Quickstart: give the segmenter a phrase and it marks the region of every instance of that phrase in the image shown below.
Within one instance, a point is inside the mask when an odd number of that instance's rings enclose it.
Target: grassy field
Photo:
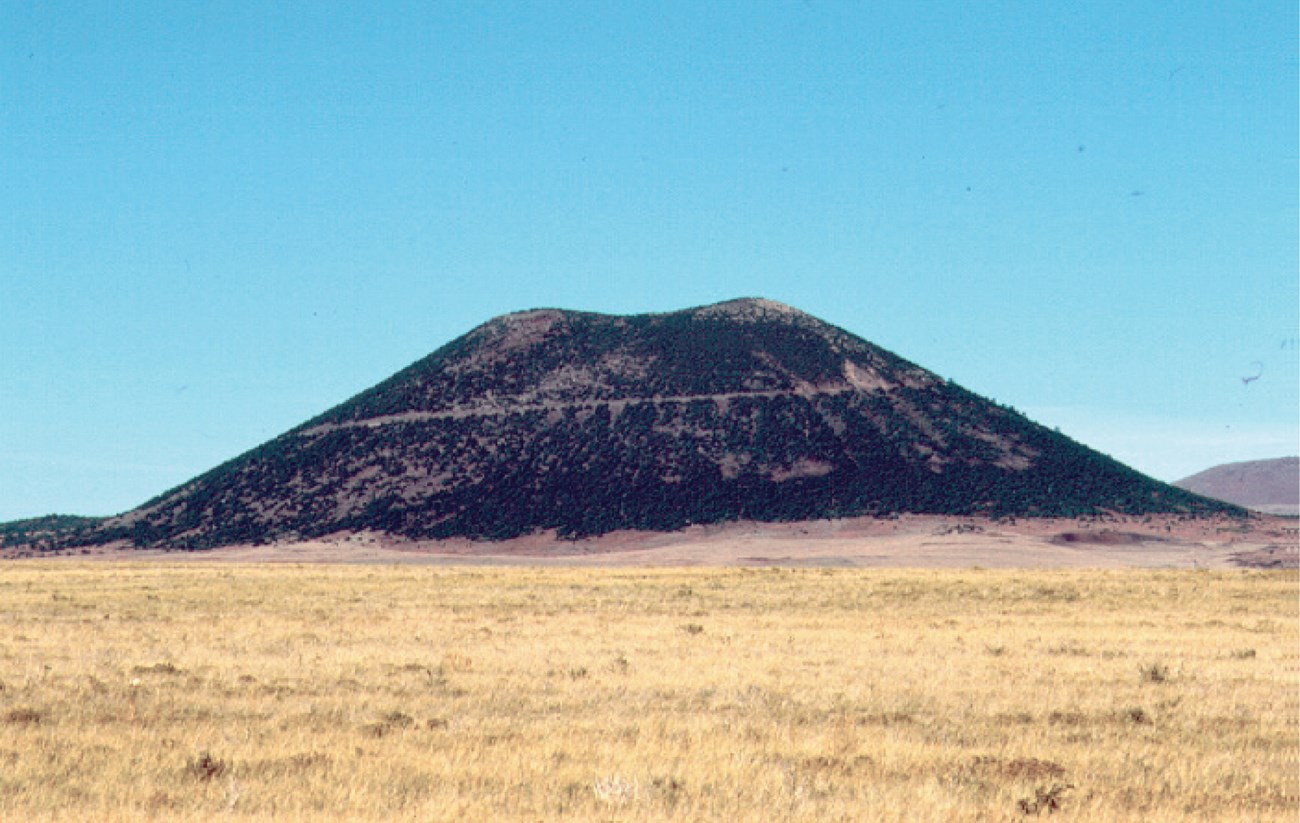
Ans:
[[[1300,617],[1295,573],[754,570],[616,570],[46,562],[0,564],[0,819],[134,820],[147,819],[809,820],[989,821],[1053,815],[1057,820],[1297,820]]]

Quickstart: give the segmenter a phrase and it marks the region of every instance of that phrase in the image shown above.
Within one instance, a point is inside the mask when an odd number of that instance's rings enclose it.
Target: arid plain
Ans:
[[[311,819],[984,821],[1053,815],[1064,820],[1294,820],[1299,809],[1300,589],[1294,571],[1227,568],[1251,557],[1271,562],[1294,548],[1294,521],[1018,521],[903,518],[760,527],[740,524],[656,537],[606,536],[598,545],[519,540],[486,557],[466,554],[474,545],[395,544],[358,534],[327,541],[153,556],[126,552],[0,564],[0,817],[18,820],[304,820]]]
[[[265,562],[464,563],[600,566],[733,566],[966,568],[977,566],[992,568],[1296,568],[1300,520],[1259,515],[1250,518],[1155,515],[1069,518],[962,518],[903,514],[887,518],[867,517],[782,524],[745,522],[698,526],[671,533],[618,532],[583,540],[561,540],[548,533],[490,543],[470,540],[412,541],[374,533],[341,533],[324,539],[226,547],[204,552],[163,552],[109,547],[68,551],[65,556],[132,559],[155,558]]]

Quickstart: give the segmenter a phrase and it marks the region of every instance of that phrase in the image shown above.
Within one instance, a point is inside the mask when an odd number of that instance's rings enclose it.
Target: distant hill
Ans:
[[[69,542],[127,541],[141,547],[203,548],[369,530],[415,538],[504,539],[546,530],[574,538],[627,529],[668,532],[690,524],[734,520],[785,521],[909,512],[1030,516],[1168,512],[1196,515],[1239,510],[1155,481],[843,330],[780,303],[743,299],[673,313],[618,316],[548,309],[521,312],[491,320],[350,400],[126,514],[76,529]]]
[[[1238,462],[1219,465],[1177,481],[1174,485],[1204,496],[1272,514],[1300,515],[1300,457],[1284,457],[1274,459]]]
[[[35,518],[0,523],[0,547],[19,544],[41,546],[68,540],[72,536],[90,531],[102,522],[105,518],[86,517],[54,514]]]

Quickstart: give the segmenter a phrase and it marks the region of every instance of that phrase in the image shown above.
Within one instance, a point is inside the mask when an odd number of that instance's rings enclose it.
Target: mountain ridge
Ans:
[[[1289,456],[1279,458],[1231,462],[1214,466],[1174,482],[1176,486],[1207,497],[1268,513],[1294,516],[1300,513],[1300,457]]]

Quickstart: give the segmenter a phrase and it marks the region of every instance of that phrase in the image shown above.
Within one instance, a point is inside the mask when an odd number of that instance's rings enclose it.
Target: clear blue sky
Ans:
[[[811,312],[1167,481],[1225,461],[1296,454],[1300,405],[1296,3],[1292,2],[761,2],[333,3],[15,2],[0,4],[0,520],[54,512],[106,514],[128,509],[349,397],[490,317],[539,305],[619,313],[671,310],[744,295],[772,297]]]

